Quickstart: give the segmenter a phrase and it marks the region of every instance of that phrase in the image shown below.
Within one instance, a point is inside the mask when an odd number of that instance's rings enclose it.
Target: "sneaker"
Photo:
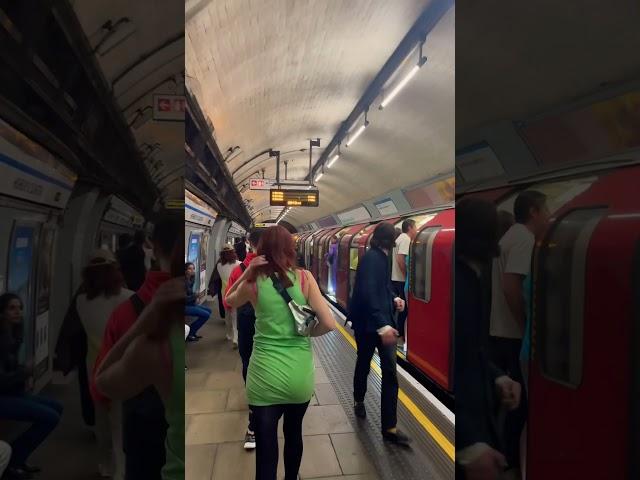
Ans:
[[[244,448],[246,450],[252,450],[256,448],[255,433],[251,432],[248,430],[245,435],[245,439]]]
[[[366,416],[366,410],[365,406],[363,402],[355,402],[354,408],[354,412],[357,417],[361,418],[365,418]]]
[[[188,342],[195,342],[199,340],[197,337],[193,335],[189,335],[186,340]]]
[[[237,342],[233,342],[232,349],[237,350],[238,348],[238,344]]]
[[[396,429],[396,432],[387,431],[383,431],[382,434],[384,440],[403,446],[407,446],[411,443],[411,439],[403,433]]]

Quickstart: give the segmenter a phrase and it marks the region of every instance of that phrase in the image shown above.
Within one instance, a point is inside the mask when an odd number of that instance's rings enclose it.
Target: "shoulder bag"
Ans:
[[[293,300],[276,275],[273,273],[270,277],[276,290],[282,296],[293,316],[294,320],[296,333],[301,336],[309,337],[319,322],[316,315],[316,312],[309,307],[299,305]]]

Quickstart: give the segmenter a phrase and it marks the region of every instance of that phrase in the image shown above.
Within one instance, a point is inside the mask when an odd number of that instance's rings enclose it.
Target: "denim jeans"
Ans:
[[[197,305],[189,305],[185,307],[185,316],[194,316],[198,318],[191,323],[189,336],[195,336],[200,328],[207,322],[210,317],[212,312],[209,308],[203,306]]]
[[[16,395],[0,395],[0,418],[8,420],[31,423],[30,427],[15,439],[11,444],[13,452],[10,465],[20,466],[26,463],[29,457],[56,427],[60,420],[63,410],[62,406],[57,401],[37,395],[20,394]]]

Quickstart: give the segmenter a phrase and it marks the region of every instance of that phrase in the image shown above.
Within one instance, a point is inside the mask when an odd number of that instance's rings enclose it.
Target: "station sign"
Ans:
[[[275,187],[275,180],[269,179],[250,179],[250,183],[249,186],[250,190],[269,190]]]
[[[185,97],[181,95],[155,94],[153,97],[153,119],[157,121],[185,121],[186,101]]]
[[[319,207],[319,190],[300,190],[278,189],[270,189],[270,206],[299,207]]]

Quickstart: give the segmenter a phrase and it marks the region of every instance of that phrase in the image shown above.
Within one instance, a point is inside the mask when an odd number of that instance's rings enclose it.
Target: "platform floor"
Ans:
[[[213,316],[200,332],[204,339],[187,345],[186,361],[189,368],[186,383],[186,480],[253,480],[255,473],[255,453],[245,451],[243,446],[248,417],[248,410],[241,370],[241,361],[238,353],[224,337],[224,322]],[[302,479],[379,480],[374,467],[361,445],[351,425],[323,368],[319,366],[316,370],[316,391],[303,422],[304,451],[300,474]],[[279,478],[285,477],[281,458],[279,466]],[[316,357],[316,366],[321,364]]]

